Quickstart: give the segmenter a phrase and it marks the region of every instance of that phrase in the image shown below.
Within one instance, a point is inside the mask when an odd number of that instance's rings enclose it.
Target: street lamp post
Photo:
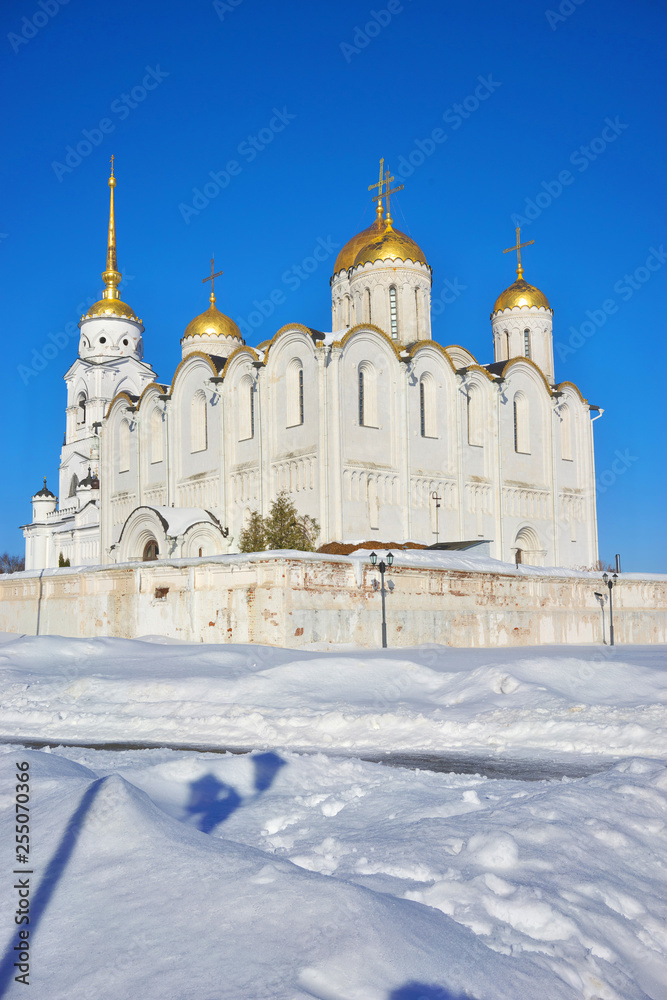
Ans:
[[[381,575],[381,584],[380,588],[382,611],[382,648],[387,648],[386,610],[386,592],[384,580],[386,569],[393,565],[394,558],[392,553],[388,552],[386,558],[386,564],[382,559],[378,565],[377,554],[371,551],[370,560],[373,567],[377,567]]]
[[[612,591],[617,581],[617,573],[614,573],[611,579],[605,571],[602,578],[609,591],[610,617],[610,624],[609,628],[610,636],[610,645],[614,646],[613,604]]]
[[[438,544],[439,538],[438,511],[440,507],[440,502],[442,498],[438,495],[437,491],[433,491],[431,494],[431,498],[435,504],[435,525],[436,545]]]
[[[595,597],[596,597],[601,608],[602,614],[602,628],[603,644],[606,644],[605,619],[605,605],[607,598],[607,596],[599,592],[595,592]]]

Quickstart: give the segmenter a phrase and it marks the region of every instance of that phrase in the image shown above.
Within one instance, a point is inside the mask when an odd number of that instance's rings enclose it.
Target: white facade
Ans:
[[[42,492],[33,498],[33,523],[26,526],[26,569],[57,566],[60,553],[74,564],[105,564],[171,556],[204,557],[238,551],[239,534],[253,509],[265,514],[280,491],[287,491],[301,513],[316,517],[322,527],[319,542],[355,540],[442,542],[489,539],[492,557],[538,565],[592,567],[597,559],[594,461],[591,407],[571,382],[554,383],[552,310],[543,294],[519,278],[497,301],[491,319],[494,361],[483,366],[462,346],[443,347],[431,339],[430,310],[431,270],[420,248],[379,213],[374,226],[352,238],[339,254],[331,284],[333,334],[290,323],[257,349],[245,345],[234,322],[217,311],[213,293],[209,310],[193,320],[182,339],[183,358],[169,387],[158,383],[152,369],[142,361],[142,325],[130,308],[110,295],[82,318],[79,356],[65,377],[68,389],[67,423],[60,472],[60,508]],[[98,486],[77,490],[90,464],[99,474]]]

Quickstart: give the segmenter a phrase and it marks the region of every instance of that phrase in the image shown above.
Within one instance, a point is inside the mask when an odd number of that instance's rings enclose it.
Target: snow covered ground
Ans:
[[[315,652],[258,646],[185,644],[106,638],[82,640],[53,637],[21,637],[0,644],[0,737],[53,739],[67,741],[182,743],[238,748],[290,747],[323,749],[431,751],[483,749],[498,752],[530,749],[567,752],[662,756],[667,744],[667,666],[664,647],[533,647],[465,650],[434,646],[407,650]]]
[[[27,761],[31,776],[31,990],[36,1000],[421,1000],[638,1000],[667,998],[667,670],[661,647],[456,650],[435,647],[370,654],[366,651],[310,652],[235,646],[206,647],[145,641],[7,638],[0,648],[0,731],[7,740],[46,739],[80,742],[166,742],[255,748],[252,754],[218,754],[167,749],[97,750],[75,747],[36,751],[5,744],[0,755],[0,810],[5,897],[13,902],[15,761]],[[390,750],[492,755],[496,760],[590,760],[588,777],[532,781],[392,768],[353,757]],[[13,982],[13,904],[0,922],[0,996],[24,996],[24,985]]]

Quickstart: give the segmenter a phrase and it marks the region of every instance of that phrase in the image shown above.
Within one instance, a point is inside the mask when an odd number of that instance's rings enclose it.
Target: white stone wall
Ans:
[[[266,514],[273,499],[286,489],[301,513],[316,517],[321,525],[320,544],[330,540],[386,538],[419,540],[429,544],[437,540],[490,539],[495,557],[511,560],[519,546],[530,563],[588,567],[597,560],[591,423],[588,406],[574,387],[563,383],[556,397],[533,361],[516,359],[507,366],[502,381],[473,363],[458,369],[447,351],[428,339],[403,354],[381,331],[362,325],[327,347],[302,326],[287,327],[275,337],[261,361],[251,348],[237,349],[219,376],[207,355],[193,353],[180,365],[166,400],[159,400],[160,387],[148,387],[135,413],[124,395],[113,401],[102,434],[102,561],[114,559],[110,550],[132,508],[146,504],[210,509],[231,532],[222,551],[235,551],[240,532],[252,510]],[[515,439],[514,408],[520,401],[525,425],[524,438]],[[359,371],[364,373],[364,422],[360,424]],[[433,492],[443,493],[436,532]],[[563,455],[563,412],[570,444]],[[125,446],[128,460],[119,460]],[[205,421],[197,432],[194,421]]]
[[[48,570],[44,574],[24,573],[0,577],[0,631],[86,637],[104,635],[130,638],[150,634],[206,643],[253,642],[297,648],[313,642],[352,643],[367,648],[380,647],[381,597],[372,587],[377,574],[368,563],[353,558],[290,554],[261,556],[224,556],[216,560],[182,560],[77,570]],[[537,570],[494,572],[417,567],[404,552],[390,573],[396,588],[387,598],[388,639],[390,647],[406,647],[428,642],[461,647],[602,642],[602,617],[594,595],[602,585],[598,574],[559,576]],[[667,577],[624,575],[614,589],[614,625],[617,644],[667,642]]]

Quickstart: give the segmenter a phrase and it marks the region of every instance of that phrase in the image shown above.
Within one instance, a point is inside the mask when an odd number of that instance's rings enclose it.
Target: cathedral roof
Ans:
[[[515,307],[535,307],[550,310],[551,308],[547,298],[538,288],[529,284],[522,278],[518,278],[513,284],[503,291],[496,301],[493,309],[493,313],[507,309],[511,309]]]
[[[205,312],[192,319],[186,328],[183,339],[196,336],[203,336],[232,337],[243,343],[241,331],[235,322],[229,317],[219,311],[215,305],[215,296],[211,294],[211,305]]]
[[[46,483],[46,477],[44,477],[43,482],[43,486],[41,490],[37,492],[34,496],[39,497],[51,498],[56,499],[56,496],[47,488]]]
[[[393,228],[388,219],[388,224],[382,235],[361,249],[354,261],[354,266],[386,260],[398,260],[405,261],[409,260],[427,265],[428,263],[422,250],[409,236]]]
[[[339,271],[348,269],[353,265],[358,254],[361,250],[375,240],[382,234],[384,227],[381,209],[371,226],[368,227],[348,240],[339,253],[334,266],[333,273],[335,276]]]

